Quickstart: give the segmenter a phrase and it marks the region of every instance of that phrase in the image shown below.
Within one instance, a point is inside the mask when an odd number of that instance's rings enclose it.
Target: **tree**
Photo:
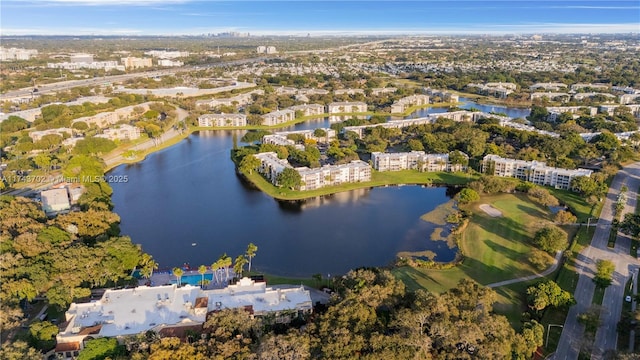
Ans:
[[[541,187],[535,187],[529,189],[528,194],[533,200],[543,206],[559,206],[559,200],[553,196],[548,190]]]
[[[143,253],[141,257],[140,266],[140,274],[144,277],[148,279],[152,277],[153,273],[153,271],[157,269],[158,268],[158,264],[152,257],[152,256],[146,253]]]
[[[549,306],[559,307],[572,304],[574,300],[569,292],[563,290],[558,284],[553,281],[539,282],[536,286],[532,286],[527,289],[527,297],[530,307],[539,312]]]
[[[225,253],[219,258],[219,266],[224,268],[225,269],[226,277],[227,282],[229,278],[229,267],[231,267],[232,263],[232,258]]]
[[[554,259],[547,252],[533,248],[530,253],[528,257],[528,261],[539,271],[541,271],[549,267],[553,263]]]
[[[44,169],[46,173],[49,169],[51,164],[51,157],[45,154],[38,154],[34,159],[34,163],[39,167],[37,168]]]
[[[204,265],[200,265],[198,269],[198,273],[202,274],[201,275],[201,286],[204,287],[205,283],[204,274],[206,273],[207,269],[208,268]]]
[[[292,189],[299,188],[302,183],[302,179],[300,174],[292,168],[286,167],[281,173],[277,175],[276,182],[282,187],[286,187]]]
[[[420,141],[416,139],[410,139],[407,141],[407,145],[410,151],[424,151],[424,146],[421,141]]]
[[[74,153],[79,154],[90,155],[105,154],[116,148],[118,146],[111,140],[99,137],[88,137],[84,139],[79,141],[78,141],[76,145],[73,150]]]
[[[252,172],[258,168],[261,164],[261,162],[258,158],[253,155],[246,155],[241,161],[239,167],[241,172],[244,173],[252,174]]]
[[[539,246],[543,250],[552,253],[563,250],[567,247],[567,234],[559,228],[553,225],[549,225],[537,231],[534,237],[534,243]]]
[[[77,358],[79,360],[101,360],[109,358],[116,358],[120,356],[124,356],[126,350],[123,345],[119,345],[117,340],[114,338],[97,338],[99,339],[94,339],[87,342],[83,350],[81,350]]]
[[[36,321],[30,325],[29,330],[30,335],[34,345],[39,349],[47,351],[51,349],[55,344],[55,338],[58,332],[58,327],[50,322],[46,321]]]
[[[635,214],[629,213],[625,215],[624,220],[620,224],[620,231],[625,234],[629,235],[638,240],[640,240],[640,214],[638,213]]]
[[[181,277],[182,277],[184,273],[183,269],[178,267],[174,267],[172,270],[173,275],[176,277],[178,286],[181,286]]]
[[[596,273],[593,280],[599,287],[605,288],[609,286],[612,282],[613,278],[613,274],[615,270],[615,265],[612,261],[608,260],[598,260],[596,263]]]
[[[574,223],[577,221],[576,215],[575,217],[571,212],[563,210],[559,210],[555,217],[555,222],[556,222],[563,225],[565,224],[569,224]]]
[[[235,260],[233,267],[235,274],[240,276],[241,278],[243,273],[244,267],[247,263],[248,262],[246,258],[242,255],[238,255]]]
[[[479,194],[474,190],[470,188],[464,188],[458,193],[457,197],[458,201],[462,204],[466,204],[475,201],[479,200],[480,198]]]
[[[251,272],[252,264],[252,258],[255,256],[258,249],[258,248],[255,244],[251,243],[249,243],[245,254],[248,259],[248,272]]]
[[[33,348],[28,346],[28,344],[24,341],[19,340],[12,342],[6,342],[0,349],[0,359],[9,360],[37,359],[42,358],[42,353]]]

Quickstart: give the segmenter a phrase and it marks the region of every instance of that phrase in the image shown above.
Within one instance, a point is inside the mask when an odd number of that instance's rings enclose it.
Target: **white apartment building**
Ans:
[[[413,152],[391,153],[372,152],[371,157],[373,168],[379,171],[397,171],[411,169],[432,172],[443,172],[462,171],[466,169],[466,165],[460,164],[452,164],[449,160],[449,154],[427,154],[422,151],[411,151]],[[468,160],[468,156],[460,151],[460,153]]]
[[[349,88],[347,89],[340,89],[334,90],[334,94],[337,95],[348,95],[363,94],[365,93],[363,89]]]
[[[549,91],[558,91],[562,89],[567,89],[567,85],[562,83],[536,83],[529,87],[530,91],[535,91],[539,89],[543,89]]]
[[[64,212],[68,212],[70,209],[70,203],[67,188],[62,188],[58,189],[53,189],[40,192],[42,203],[42,207],[44,212],[48,216]]]
[[[7,113],[0,113],[0,122],[7,120],[11,116],[16,116],[26,120],[26,121],[31,123],[42,116],[41,108],[33,108],[35,109],[30,109],[13,112]]]
[[[447,91],[428,88],[424,89],[427,94],[431,96],[431,101],[435,102],[434,98],[438,97],[440,98],[442,102],[455,102],[455,103],[459,102],[459,97],[458,95],[448,91]]]
[[[571,170],[546,166],[545,162],[519,160],[513,159],[503,158],[497,155],[490,154],[483,157],[482,171],[490,175],[505,177],[512,177],[531,182],[538,185],[554,187],[560,189],[570,189],[571,180],[576,177],[583,176],[591,177],[592,171],[585,169],[579,169]]]
[[[553,122],[557,120],[558,116],[564,113],[569,113],[577,117],[581,114],[586,114],[590,116],[596,116],[598,109],[597,107],[573,106],[564,106],[562,107],[546,107],[548,113],[547,120]]]
[[[154,57],[161,59],[172,59],[184,57],[188,57],[190,54],[190,52],[182,51],[174,51],[156,50],[152,50],[144,53],[146,55]]]
[[[298,89],[292,87],[288,87],[282,86],[275,88],[275,90],[276,94],[281,95],[294,95],[298,93]]]
[[[637,118],[640,118],[640,104],[637,105],[601,105],[600,104],[599,109],[601,113],[606,113],[610,115],[614,115],[616,109],[622,106],[623,106],[629,109],[632,114]]]
[[[186,285],[179,288],[176,284],[151,287],[143,286],[119,290],[107,289],[99,300],[85,303],[72,303],[65,313],[67,325],[56,337],[56,352],[66,359],[74,356],[73,352],[83,349],[85,339],[90,338],[115,337],[140,334],[150,331],[161,333],[166,329],[181,327],[190,328],[201,327],[209,314],[224,309],[245,309],[253,316],[263,316],[269,314],[277,315],[293,312],[308,314],[314,310],[309,291],[301,287],[268,287],[265,282],[256,282],[248,278],[242,278],[238,283],[222,289],[204,290],[197,286]]]
[[[57,128],[55,129],[51,129],[40,131],[33,131],[29,132],[29,137],[31,137],[34,142],[37,141],[41,140],[44,136],[49,135],[57,135],[62,137],[66,134],[70,136],[73,134],[73,130],[69,128]]]
[[[320,137],[315,136],[315,129],[301,130],[287,131],[277,132],[274,134],[263,137],[263,142],[265,142],[264,139],[268,136],[272,137],[277,136],[287,139],[287,136],[295,134],[304,136],[304,139],[310,139],[319,142],[325,143],[330,141],[336,137],[336,130],[329,128],[317,128],[320,130],[324,131],[325,135]],[[276,145],[282,145],[281,143]],[[275,144],[277,143],[271,142]]]
[[[597,89],[601,90],[605,90],[609,89],[610,85],[608,84],[597,84],[581,83],[578,83],[571,85],[570,90],[575,91],[585,88]]]
[[[640,99],[640,94],[623,94],[625,95],[621,95],[619,101],[620,104],[630,104],[636,102],[638,102]]]
[[[326,165],[319,168],[310,169],[306,167],[294,168],[301,175],[302,183],[299,190],[311,190],[329,186],[355,182],[365,182],[371,180],[371,167],[365,162],[358,160],[347,164],[337,165]],[[274,151],[253,155],[261,161],[259,172],[275,185],[277,185],[277,176],[286,168],[293,168],[286,159],[279,159]]]
[[[116,127],[104,129],[102,134],[96,135],[96,137],[104,138],[115,141],[116,140],[135,140],[139,138],[141,133],[140,128],[126,124],[121,124]]]
[[[275,46],[259,46],[256,48],[256,52],[259,54],[273,54],[277,53],[277,50]]]
[[[198,123],[200,127],[214,127],[233,126],[238,127],[247,125],[247,120],[246,115],[242,114],[205,114],[198,117]]]
[[[428,95],[413,95],[404,97],[394,102],[391,106],[391,113],[404,113],[408,109],[414,106],[421,106],[428,105],[430,100]]]
[[[38,55],[38,50],[32,49],[14,48],[10,48],[0,47],[0,61],[27,60]]]
[[[74,54],[69,55],[69,61],[73,63],[90,63],[94,62],[94,57],[92,54],[82,53],[78,53]]]
[[[99,128],[104,128],[117,123],[117,122],[129,119],[134,115],[136,109],[140,109],[144,112],[148,111],[152,102],[148,102],[136,105],[132,105],[117,109],[111,112],[105,112],[72,120],[72,124],[83,122],[90,126],[95,126]]]
[[[372,88],[371,90],[371,94],[375,96],[377,96],[385,94],[391,94],[396,92],[398,90],[397,89],[393,87],[390,87],[386,88]]]
[[[268,126],[273,126],[295,120],[295,113],[293,110],[285,109],[283,110],[275,111],[262,115],[262,120],[263,118],[262,124]]]
[[[533,92],[535,93],[531,93],[530,98],[532,100],[546,98],[549,100],[556,100],[556,99],[564,102],[569,100],[571,97],[571,95],[567,93],[557,92]]]
[[[96,61],[92,62],[71,62],[51,63],[47,63],[47,68],[60,69],[72,70],[89,69],[102,69],[106,71],[116,70],[123,71],[125,70],[125,66],[119,65],[117,61]]]
[[[181,61],[166,59],[160,59],[158,61],[157,60],[158,66],[167,67],[179,67],[184,65],[185,64]]]
[[[253,102],[252,94],[264,95],[264,90],[258,89],[247,93],[239,94],[233,97],[229,98],[221,98],[206,100],[200,100],[196,101],[196,107],[207,107],[211,109],[221,105],[239,107],[244,106],[249,104]]]
[[[125,58],[121,58],[121,61],[123,65],[124,65],[126,69],[134,69],[147,67],[151,67],[152,65],[152,60],[153,59],[149,58],[127,57]]]
[[[333,186],[345,183],[366,182],[371,180],[371,167],[365,162],[358,159],[347,164],[335,165],[326,165],[319,168],[315,168],[311,169],[306,167],[296,168],[302,179],[302,184],[299,190],[312,190],[328,186]]]
[[[299,111],[303,112],[303,116],[317,115],[321,115],[325,113],[325,108],[323,105],[317,104],[308,104],[304,105],[298,105],[287,108],[294,111],[294,112]]]
[[[367,112],[367,104],[363,102],[335,102],[327,105],[327,113],[331,114],[340,113],[360,113]]]
[[[577,93],[573,95],[573,99],[577,101],[580,101],[585,99],[594,97],[599,96],[605,97],[614,101],[617,97],[614,95],[606,93],[602,93],[590,92],[588,93]]]

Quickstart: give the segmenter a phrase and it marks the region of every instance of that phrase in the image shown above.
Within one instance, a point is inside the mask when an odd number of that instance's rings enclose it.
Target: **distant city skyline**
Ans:
[[[619,33],[640,32],[640,4],[637,0],[607,1],[540,1],[536,0],[486,1],[475,0],[455,1],[252,1],[149,0],[2,0],[0,34],[4,36],[13,35],[193,35],[230,32],[249,33],[255,35],[314,35],[459,34],[558,33]]]

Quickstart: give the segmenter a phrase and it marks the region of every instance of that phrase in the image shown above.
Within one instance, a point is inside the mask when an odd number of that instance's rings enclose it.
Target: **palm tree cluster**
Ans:
[[[220,256],[210,267],[213,273],[213,281],[218,284],[229,281],[230,275],[230,268],[232,268],[235,275],[235,277],[241,277],[244,271],[244,267],[248,264],[248,271],[251,272],[252,260],[256,254],[258,247],[254,244],[250,242],[245,253],[237,256],[234,261],[230,256],[225,253]],[[207,271],[207,267],[201,264],[198,268],[198,272],[202,278],[200,282],[201,287],[208,284],[209,280],[205,279],[204,276]],[[175,267],[172,271],[173,275],[176,277],[178,286],[181,286],[181,279],[184,274],[183,268]]]

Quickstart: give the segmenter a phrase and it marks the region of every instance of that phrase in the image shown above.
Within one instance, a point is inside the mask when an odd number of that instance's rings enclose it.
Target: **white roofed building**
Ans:
[[[198,125],[201,127],[221,127],[228,126],[239,127],[247,125],[247,120],[246,115],[242,114],[205,114],[198,117]]]

